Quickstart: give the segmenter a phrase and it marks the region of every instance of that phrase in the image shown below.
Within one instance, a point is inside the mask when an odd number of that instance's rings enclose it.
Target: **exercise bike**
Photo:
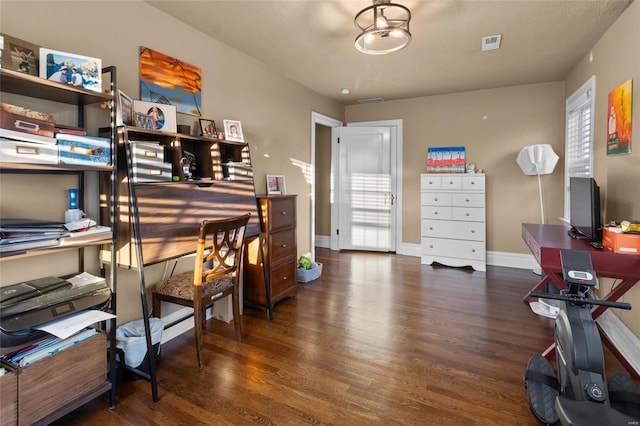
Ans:
[[[560,253],[564,280],[568,287],[559,294],[543,292],[530,292],[531,296],[560,301],[559,312],[555,322],[555,347],[558,378],[555,377],[553,367],[543,355],[534,355],[529,361],[524,379],[529,405],[532,412],[543,424],[552,425],[560,421],[562,425],[591,425],[598,426],[613,425],[617,426],[640,425],[640,392],[628,375],[616,374],[607,382],[605,374],[603,349],[597,326],[591,314],[592,304],[631,310],[631,304],[593,299],[589,290],[598,283],[588,251],[564,250]]]

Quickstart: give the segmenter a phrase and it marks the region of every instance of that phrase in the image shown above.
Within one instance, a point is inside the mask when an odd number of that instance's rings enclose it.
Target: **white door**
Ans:
[[[396,219],[395,198],[395,149],[390,127],[341,127],[339,131],[338,155],[339,160],[337,190],[339,206],[338,211],[338,249],[381,251],[395,251],[395,223]]]

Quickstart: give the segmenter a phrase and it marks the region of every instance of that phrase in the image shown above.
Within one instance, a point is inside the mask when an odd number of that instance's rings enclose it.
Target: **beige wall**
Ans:
[[[640,220],[640,5],[637,1],[632,4],[599,41],[585,58],[567,75],[565,96],[570,95],[592,75],[596,75],[594,136],[595,142],[595,157],[594,161],[595,177],[601,189],[603,202],[603,220],[608,221],[625,219]],[[628,155],[606,156],[606,145],[608,93],[629,79],[635,80],[633,87],[632,132],[632,153]],[[614,310],[637,336],[640,336],[640,283],[627,293],[624,300],[632,304],[634,309],[630,311]],[[614,283],[610,280],[601,280],[604,290],[608,291]]]
[[[515,160],[521,148],[529,144],[550,143],[559,155],[563,156],[564,127],[563,122],[563,105],[564,89],[562,81],[547,83],[418,98],[346,107],[346,122],[403,119],[403,175],[401,180],[403,193],[403,243],[420,244],[420,216],[419,175],[426,172],[427,147],[460,145],[466,147],[467,162],[473,162],[487,173],[487,250],[501,252],[529,253],[521,238],[521,222],[539,223],[541,217],[539,205],[538,185],[536,177],[523,175]],[[562,178],[563,168],[560,163],[553,174],[542,178],[544,191],[546,223],[559,223],[557,218],[562,215]]]
[[[0,31],[47,48],[100,58],[104,65],[117,65],[119,87],[134,98],[138,98],[138,46],[149,47],[202,68],[202,117],[212,119],[221,125],[223,119],[236,119],[242,122],[246,140],[250,142],[257,192],[265,193],[265,173],[286,175],[287,192],[298,194],[298,253],[310,252],[310,184],[309,173],[310,159],[311,115],[312,111],[341,120],[344,113],[343,107],[280,75],[273,73],[259,62],[182,24],[141,1],[94,1],[85,3],[58,1],[0,1]],[[135,275],[123,274],[125,280],[119,284],[119,322],[141,317]],[[41,276],[47,272],[46,259],[38,258],[37,266],[28,268],[24,280]],[[197,117],[178,114],[178,123],[195,126]],[[8,262],[3,262],[2,285],[13,282],[3,280],[11,266]],[[162,275],[162,269],[151,271],[152,281]]]

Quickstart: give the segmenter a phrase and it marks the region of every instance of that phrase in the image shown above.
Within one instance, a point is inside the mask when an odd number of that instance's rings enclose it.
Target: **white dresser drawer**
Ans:
[[[452,219],[452,207],[446,206],[421,206],[421,218],[433,219],[448,220]]]
[[[429,189],[441,189],[441,181],[442,181],[440,176],[433,176],[426,174],[422,174],[421,177],[421,186],[422,190]]]
[[[475,190],[484,191],[485,187],[485,179],[484,175],[465,175],[463,178],[462,188],[466,190],[467,189],[471,189]]]
[[[427,219],[423,219],[421,226],[421,235],[436,238],[444,238],[466,240],[481,241],[485,241],[485,227],[483,222],[467,222],[447,221]]]
[[[452,206],[471,207],[485,207],[485,197],[483,193],[454,193],[452,199]]]
[[[483,222],[484,224],[485,218],[485,212],[484,208],[473,208],[457,207],[452,208],[451,219],[458,221],[466,221]]]
[[[426,206],[426,205],[435,206],[451,206],[453,201],[453,194],[449,193],[439,192],[421,192],[421,205]]]
[[[475,241],[470,241],[434,238],[422,237],[422,253],[427,255],[478,260],[485,260],[485,242]]]
[[[450,176],[443,176],[442,179],[441,188],[448,190],[458,189],[462,189],[463,185],[463,175],[452,175]]]

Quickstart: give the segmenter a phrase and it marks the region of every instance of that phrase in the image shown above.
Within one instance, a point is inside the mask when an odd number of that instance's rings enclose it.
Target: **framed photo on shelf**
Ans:
[[[200,135],[207,138],[213,138],[213,139],[217,138],[217,133],[215,124],[214,120],[204,119],[199,119],[200,127],[201,131]]]
[[[40,48],[39,74],[41,78],[60,83],[79,87],[98,92],[102,92],[101,76],[102,76],[102,64],[101,59],[83,56],[75,54],[52,50],[44,48]]]
[[[133,100],[121,90],[118,90],[117,109],[116,119],[117,125],[129,125],[133,126],[134,124],[133,112],[134,112],[133,104]]]
[[[244,138],[242,130],[241,122],[236,120],[227,120],[223,120],[225,132],[225,139],[231,141],[244,142]]]
[[[0,46],[0,49],[4,54],[1,59],[1,67],[27,74],[39,76],[39,52],[40,46],[28,42],[5,34],[0,34],[0,39],[3,39],[3,47]]]
[[[266,174],[267,195],[286,195],[286,190],[285,179],[284,175],[274,175]]]
[[[150,127],[147,127],[158,131],[175,133],[177,132],[176,107],[172,105],[142,101],[138,100],[133,100],[134,112],[135,112],[151,116],[153,119]]]

